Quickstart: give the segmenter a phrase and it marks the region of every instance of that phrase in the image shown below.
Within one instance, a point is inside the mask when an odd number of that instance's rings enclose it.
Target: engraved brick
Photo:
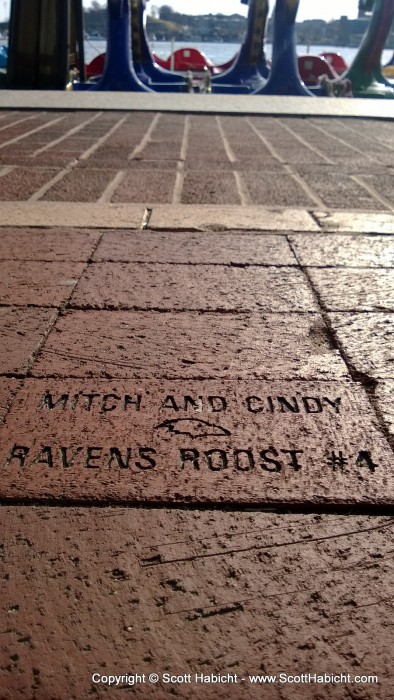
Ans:
[[[14,395],[21,384],[22,383],[14,379],[0,377],[0,422],[2,421],[6,412],[8,407],[11,403]]]
[[[177,313],[92,311],[71,311],[59,319],[35,363],[32,371],[35,376],[54,375],[58,376],[133,377],[217,377],[234,378],[239,377],[325,379],[337,379],[348,377],[348,372],[338,350],[332,348],[324,323],[319,314],[227,314],[188,312]]]
[[[72,300],[72,305],[85,308],[114,308],[119,309],[136,308],[215,310],[237,311],[259,309],[270,311],[316,311],[318,308],[311,290],[302,272],[294,269],[269,267],[265,268],[252,267],[242,268],[217,265],[183,265],[165,264],[157,265],[142,263],[137,264],[115,263],[97,263],[87,268],[79,283]]]
[[[2,307],[0,311],[0,321],[1,325],[0,332],[1,353],[0,362],[0,374],[13,373],[22,373],[26,371],[32,359],[33,354],[39,347],[55,317],[55,312],[49,309],[27,308],[8,308]]]
[[[66,262],[70,261],[86,261],[92,253],[100,237],[101,232],[81,229],[74,230],[60,227],[51,230],[32,228],[2,228],[0,238],[0,260],[31,260]]]
[[[179,381],[118,381],[66,380],[62,382],[47,379],[26,381],[16,397],[0,432],[0,497],[134,502],[255,503],[393,504],[392,452],[378,426],[374,412],[362,387],[337,382]]]
[[[394,237],[384,236],[348,235],[344,234],[319,236],[304,234],[289,237],[301,265],[309,266],[325,267],[329,266],[342,267],[394,267]]]
[[[78,263],[40,262],[9,261],[0,262],[0,304],[11,305],[59,306],[69,298],[84,268],[84,264]]]
[[[374,391],[374,400],[392,437],[394,438],[394,381],[390,380],[385,381],[378,381]]]

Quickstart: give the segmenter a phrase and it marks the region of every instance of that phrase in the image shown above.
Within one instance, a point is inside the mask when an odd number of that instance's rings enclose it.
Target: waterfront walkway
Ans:
[[[118,682],[139,698],[192,698],[208,700],[387,700],[393,696],[392,627],[394,384],[394,129],[389,119],[348,116],[348,107],[335,116],[284,114],[197,114],[192,111],[113,111],[105,107],[64,111],[63,94],[56,109],[5,109],[0,112],[0,295],[1,339],[0,360],[2,575],[1,699],[63,700],[115,696],[115,690],[97,682],[99,676],[141,674]],[[326,674],[350,674],[340,683],[251,683],[249,674]],[[201,675],[220,674],[223,682],[201,682]],[[168,684],[161,677],[166,671],[179,677]],[[148,681],[151,673],[160,674],[159,683]]]

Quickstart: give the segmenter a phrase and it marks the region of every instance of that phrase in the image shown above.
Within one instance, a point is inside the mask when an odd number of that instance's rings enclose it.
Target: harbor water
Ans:
[[[240,45],[236,43],[184,42],[172,42],[150,41],[150,48],[160,57],[165,59],[169,57],[173,51],[182,48],[196,48],[203,52],[214,64],[219,65],[231,59],[239,51]],[[310,45],[310,46],[299,44],[298,49],[298,55],[308,54],[319,54],[324,51],[336,52],[340,53],[348,64],[351,63],[358,49],[354,47],[344,47],[321,45]],[[98,55],[106,52],[106,40],[100,39],[98,40],[90,38],[85,40],[85,62],[88,63]],[[384,65],[389,62],[393,54],[393,48],[388,48],[384,50],[382,57],[382,64]],[[272,44],[266,43],[266,53],[267,59],[271,59],[272,49]],[[7,39],[0,39],[0,45],[7,45]]]
[[[169,57],[174,50],[181,48],[196,48],[203,52],[214,64],[219,65],[229,60],[236,54],[240,47],[237,43],[184,42],[168,42],[150,41],[150,47],[158,56],[165,59]],[[344,47],[321,45],[298,45],[298,54],[300,55],[308,53],[313,54],[318,54],[324,51],[331,51],[340,53],[349,65],[352,61],[358,49],[354,47]],[[98,54],[105,52],[106,48],[106,41],[89,39],[85,41],[85,52],[86,62],[88,63]],[[382,61],[383,65],[389,61],[393,53],[393,48],[384,50]],[[271,59],[272,49],[272,44],[266,43],[266,53],[267,59]]]

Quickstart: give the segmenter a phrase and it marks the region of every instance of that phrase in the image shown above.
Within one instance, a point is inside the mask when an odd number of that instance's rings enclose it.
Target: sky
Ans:
[[[218,13],[229,14],[238,13],[243,15],[247,15],[247,6],[243,4],[238,0],[152,0],[147,5],[148,12],[150,6],[160,7],[162,5],[170,5],[174,10],[190,14],[199,14]],[[311,19],[320,18],[327,21],[338,18],[342,15],[346,15],[350,18],[357,18],[358,4],[358,0],[329,0],[329,2],[321,2],[317,3],[316,0],[300,0],[297,21],[302,21],[306,19]],[[9,12],[10,0],[0,0],[0,20],[8,19]],[[91,4],[91,0],[83,0],[84,6],[89,7]],[[270,0],[270,12],[275,5],[274,0]],[[106,6],[105,0],[99,0],[101,5]]]
[[[300,0],[299,10],[297,16],[297,21],[302,21],[306,19],[311,19],[320,18],[327,21],[338,18],[342,15],[346,15],[350,18],[357,18],[358,10],[358,0],[329,0],[329,2],[316,2],[316,0]],[[167,5],[171,6],[174,10],[192,14],[218,13],[229,14],[237,13],[247,15],[247,6],[242,4],[239,0],[175,0],[159,1],[151,0],[151,4],[156,6]],[[270,12],[272,12],[275,3],[274,0],[270,0]],[[147,8],[149,11],[149,2]]]

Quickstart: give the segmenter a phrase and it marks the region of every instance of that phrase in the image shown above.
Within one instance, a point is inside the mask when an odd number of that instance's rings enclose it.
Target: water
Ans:
[[[204,52],[209,59],[216,65],[224,63],[233,57],[239,49],[241,45],[234,43],[185,42],[165,42],[153,41],[149,43],[151,47],[160,57],[167,58],[171,55],[173,50],[184,47],[196,48]],[[298,54],[318,54],[324,51],[331,51],[340,53],[349,65],[357,52],[357,48],[351,47],[336,47],[324,45],[298,45]],[[85,58],[87,64],[97,55],[106,51],[106,40],[85,40]],[[382,64],[385,65],[391,58],[393,54],[393,49],[387,49],[383,51]],[[268,59],[271,59],[272,49],[272,45],[268,43],[266,46],[266,54]],[[0,44],[6,44],[8,40],[0,39]]]
[[[216,65],[224,63],[233,57],[239,49],[241,45],[234,43],[185,42],[167,42],[151,41],[150,46],[158,56],[165,59],[169,57],[173,50],[186,47],[196,48],[205,53],[208,58]],[[308,46],[299,44],[297,49],[299,55],[308,53],[313,54],[318,54],[324,51],[331,51],[340,53],[348,64],[351,63],[357,51],[356,47],[336,47],[324,45],[314,45]],[[97,55],[106,51],[106,41],[98,40],[99,41],[85,40],[85,56],[87,64]],[[391,58],[393,54],[393,49],[386,49],[383,53],[382,64],[385,65]],[[272,49],[272,44],[266,44],[266,54],[268,59],[271,59]]]

